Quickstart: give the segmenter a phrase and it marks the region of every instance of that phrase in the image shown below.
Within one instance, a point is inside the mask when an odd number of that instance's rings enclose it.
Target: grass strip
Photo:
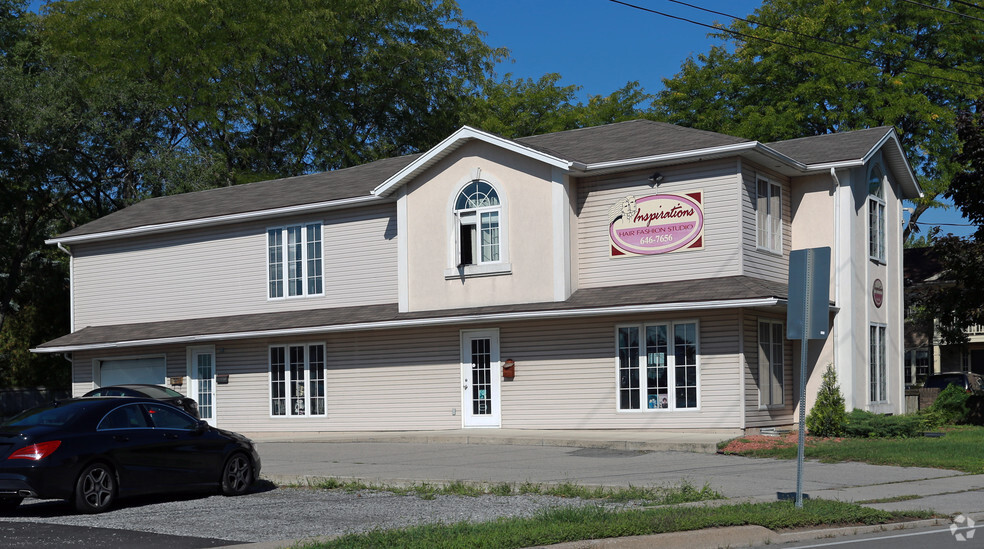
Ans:
[[[586,487],[571,483],[545,485],[526,482],[517,486],[509,483],[466,483],[457,481],[446,484],[433,484],[423,483],[406,486],[394,486],[367,484],[356,481],[343,481],[331,478],[311,482],[310,487],[321,489],[339,489],[352,492],[363,490],[385,491],[400,495],[413,495],[422,499],[429,500],[441,495],[476,497],[486,495],[510,496],[527,494],[596,500],[618,503],[632,501],[654,505],[665,505],[723,499],[722,495],[706,484],[699,488],[686,481],[671,486],[637,487]]]
[[[542,512],[530,518],[505,518],[483,523],[431,524],[402,529],[348,535],[323,542],[299,545],[311,549],[349,549],[385,547],[461,549],[470,548],[507,549],[545,545],[582,540],[644,535],[727,526],[758,525],[774,530],[808,527],[885,524],[902,520],[929,518],[933,516],[929,511],[899,513],[871,509],[848,503],[818,499],[805,501],[803,508],[796,508],[793,502],[747,503],[718,506],[665,507],[627,510],[613,510],[600,507],[558,508]]]
[[[984,473],[984,457],[979,450],[984,444],[984,427],[959,426],[946,429],[943,437],[815,439],[805,449],[805,457],[823,462],[836,462],[851,461],[882,465],[938,468],[956,470],[974,474]],[[767,449],[756,449],[739,452],[743,456],[787,459],[796,459],[797,447],[793,444]]]

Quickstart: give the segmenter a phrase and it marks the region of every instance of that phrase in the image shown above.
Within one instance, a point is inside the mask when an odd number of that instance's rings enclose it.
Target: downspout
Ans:
[[[58,242],[57,247],[63,252],[68,255],[70,260],[69,269],[69,290],[70,294],[69,298],[70,304],[70,333],[74,333],[74,263],[74,257],[70,249],[60,242]]]
[[[832,277],[833,279],[833,292],[835,305],[840,306],[839,278],[837,274],[840,263],[841,250],[840,241],[841,228],[840,217],[838,209],[839,204],[838,195],[840,193],[841,183],[836,173],[836,169],[831,166],[830,174],[834,184],[834,195],[833,200],[834,208],[834,228],[832,258],[834,272]],[[831,355],[836,362],[838,357],[837,350],[837,340],[839,336],[839,330],[837,334],[831,333],[832,339]],[[837,364],[835,363],[835,373],[837,370]],[[837,324],[835,319],[835,329]],[[837,314],[841,314],[839,310]]]
[[[74,315],[74,256],[69,248],[59,241],[57,244],[58,249],[68,255],[70,260],[69,267],[69,294],[70,309],[69,313],[70,319],[70,333],[74,333],[74,326],[75,322]],[[62,357],[70,363],[70,375],[73,388],[72,395],[75,395],[74,389],[75,381],[75,372],[73,356],[71,353],[62,353]]]

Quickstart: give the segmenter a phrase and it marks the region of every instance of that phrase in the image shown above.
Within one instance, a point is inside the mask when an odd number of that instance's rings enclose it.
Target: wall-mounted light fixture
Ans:
[[[515,362],[511,359],[507,359],[503,364],[503,379],[514,379],[515,375]]]
[[[663,181],[664,177],[660,172],[655,172],[647,179],[653,184],[650,186],[657,186]]]

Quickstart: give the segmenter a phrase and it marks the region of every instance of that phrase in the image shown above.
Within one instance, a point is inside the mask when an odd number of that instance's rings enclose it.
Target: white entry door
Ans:
[[[200,418],[212,425],[216,426],[215,391],[215,364],[214,347],[201,347],[199,348],[191,348],[189,354],[189,375],[190,381],[189,396],[197,401]]]
[[[498,334],[498,330],[461,331],[462,393],[463,427],[497,427],[501,426],[500,393],[501,381]]]

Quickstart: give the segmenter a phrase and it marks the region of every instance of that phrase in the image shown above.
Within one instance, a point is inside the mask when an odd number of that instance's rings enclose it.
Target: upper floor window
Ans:
[[[500,262],[503,254],[501,239],[502,206],[497,191],[487,182],[476,180],[467,184],[457,196],[454,206],[458,267]]]
[[[323,294],[322,227],[321,222],[302,225],[296,225],[267,229],[268,249],[268,297],[272,299],[287,297],[318,295]]]
[[[780,185],[761,178],[757,180],[756,220],[757,232],[757,247],[778,253],[782,253],[782,193]]]
[[[876,163],[872,168],[868,180],[868,222],[869,244],[869,258],[884,263],[886,259],[886,223],[885,218],[886,207],[884,183],[884,176],[880,166]]]

